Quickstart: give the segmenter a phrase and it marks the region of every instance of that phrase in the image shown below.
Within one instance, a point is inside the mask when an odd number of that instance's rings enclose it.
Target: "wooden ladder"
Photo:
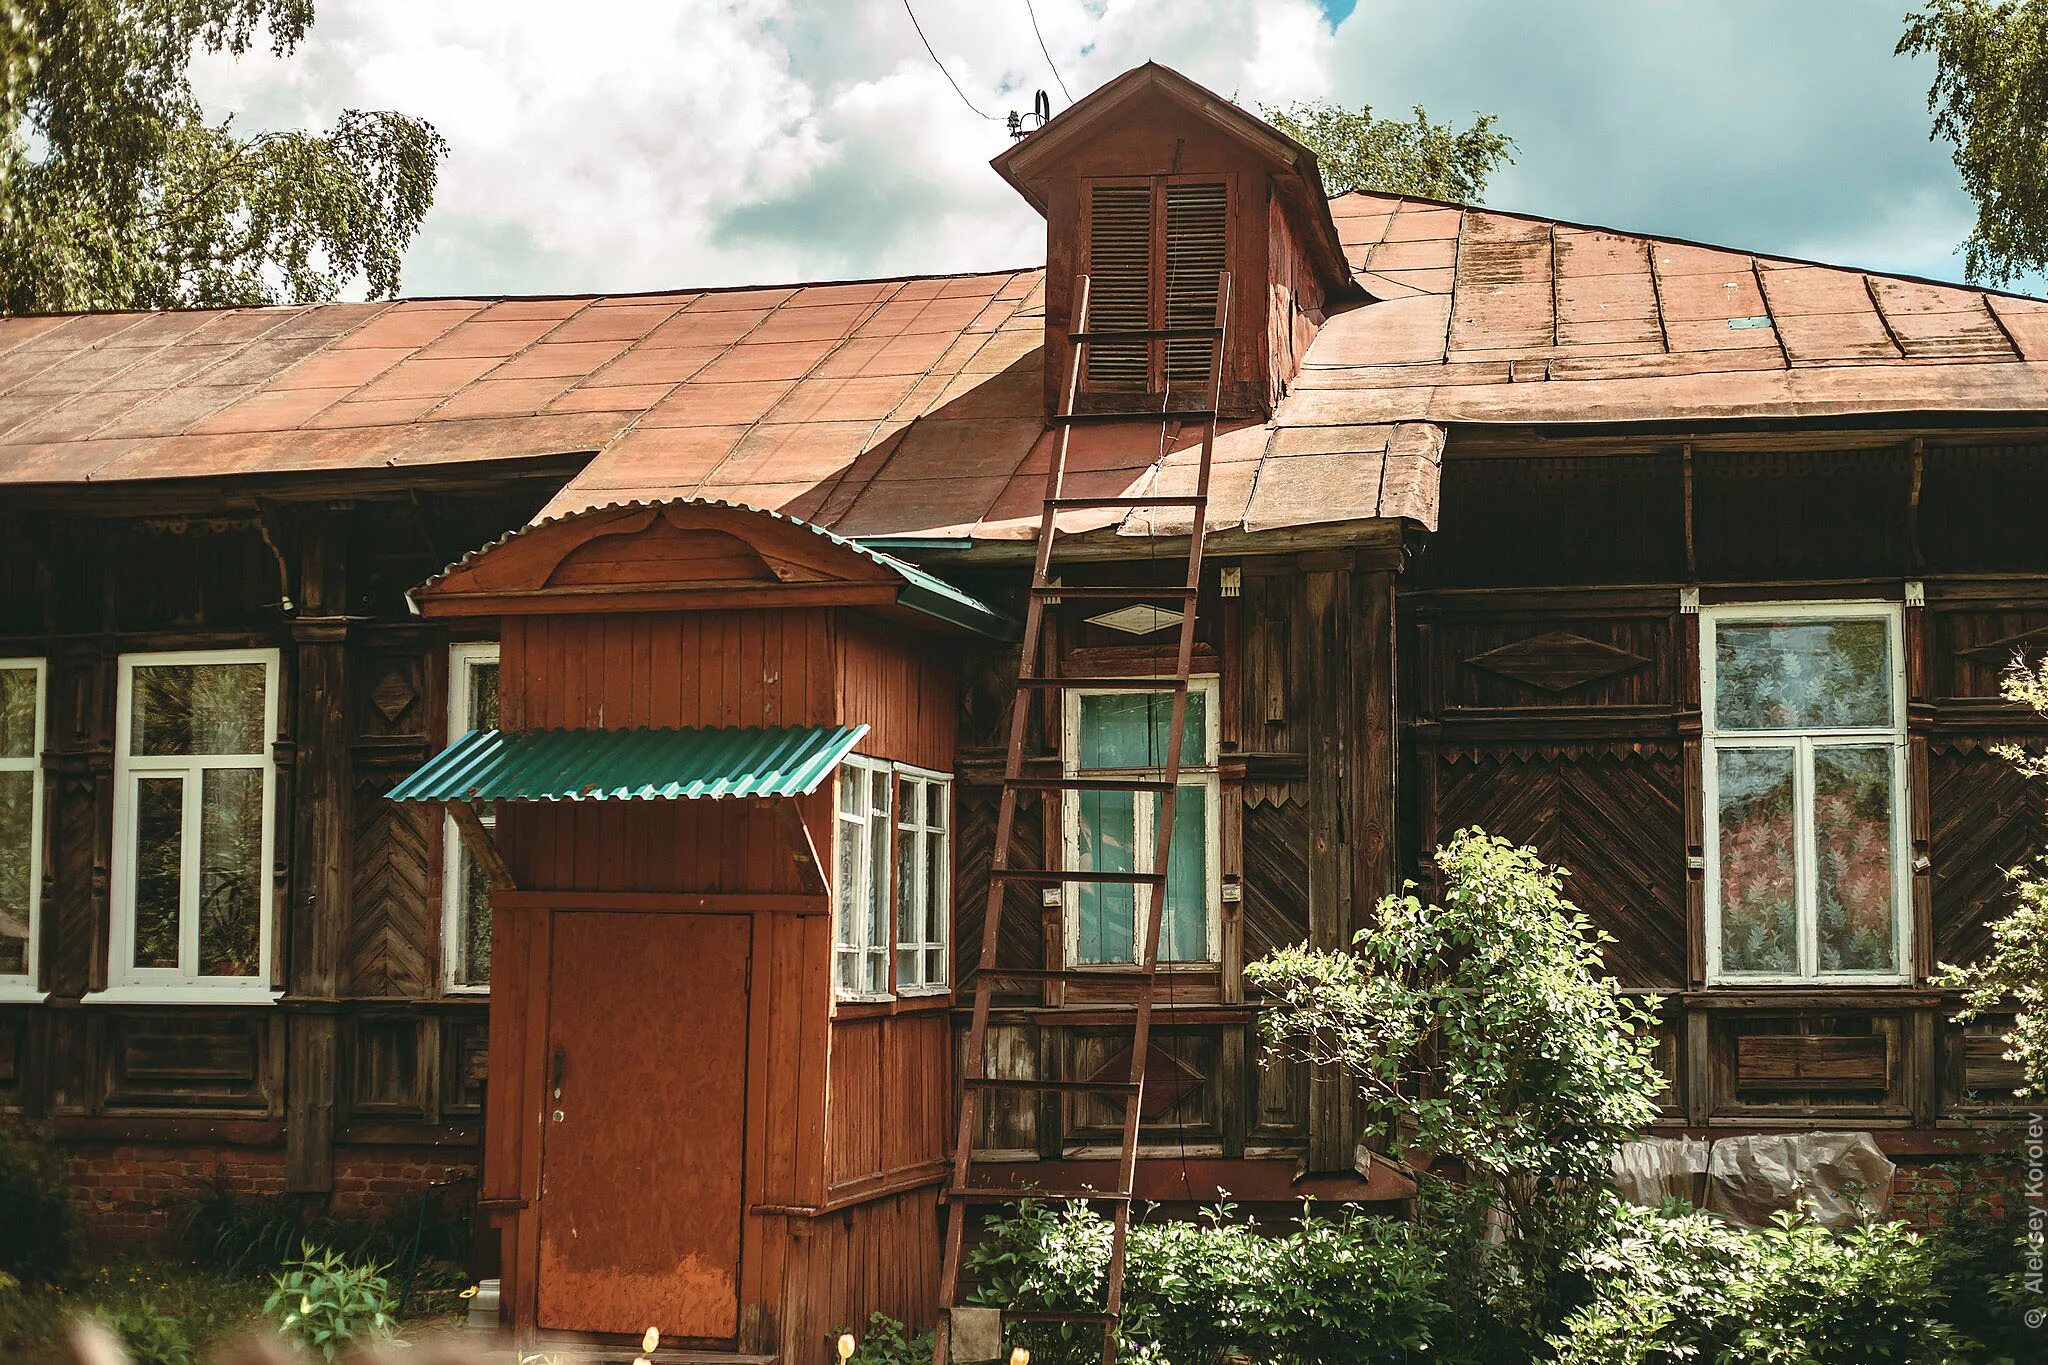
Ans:
[[[1099,1312],[1003,1311],[1007,1321],[1098,1325],[1104,1365],[1115,1361],[1164,906],[1187,708],[1231,279],[1220,271],[1213,325],[1099,332],[1090,329],[1091,279],[1078,277],[1079,330],[1069,331],[1069,371],[1053,424],[1057,432],[1055,455],[1047,476],[1010,727],[968,1039],[959,1126],[946,1198],[952,1204],[944,1250],[941,1317],[935,1334],[934,1365],[949,1365],[950,1308],[958,1304],[969,1210],[1023,1200],[1080,1201],[1112,1208],[1113,1231],[1103,1307]],[[1116,1185],[1111,1189],[1012,1188],[974,1182],[973,1153],[984,1093],[997,1090],[1121,1096],[1124,1106]],[[993,986],[998,982],[1052,984],[1081,983],[1130,987],[1133,1022],[1129,1074],[1122,1080],[1007,1078],[987,1075],[986,1045]],[[1164,774],[1157,778],[1110,776],[1038,776],[1027,773],[1024,754],[1030,698],[1041,691],[1057,698],[1070,685],[1172,692]],[[1069,883],[1134,886],[1153,893],[1136,963],[1126,968],[1004,969],[996,961],[1009,882],[1059,887]],[[1159,803],[1152,871],[1080,871],[1051,867],[1012,867],[1008,861],[1019,795],[1026,790],[1045,794],[1073,792],[1156,793]],[[1037,672],[1046,607],[1063,599],[1174,603],[1182,613],[1174,672],[1166,678],[1047,676]],[[1051,576],[1058,516],[1063,510],[1185,508],[1192,513],[1185,576],[1180,585],[1061,587]],[[1077,424],[1138,419],[1204,424],[1193,493],[1068,497],[1064,490],[1070,435]],[[1107,413],[1074,411],[1087,353],[1095,344],[1208,341],[1210,345],[1208,403],[1200,408]]]

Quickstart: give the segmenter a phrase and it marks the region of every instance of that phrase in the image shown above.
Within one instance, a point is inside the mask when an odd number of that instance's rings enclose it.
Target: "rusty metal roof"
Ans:
[[[869,730],[865,725],[839,726],[512,731],[471,730],[394,787],[387,799],[400,802],[709,799],[787,797],[811,794]]]
[[[776,511],[844,536],[1029,541],[1053,444],[1042,411],[1043,271],[599,297],[473,299],[0,320],[0,483],[22,485],[362,470],[594,452],[542,515],[631,500],[725,499]],[[1213,530],[1259,532],[1395,516],[1433,529],[1445,428],[1459,423],[1582,424],[1917,413],[2040,413],[2048,409],[2048,305],[2038,300],[1411,198],[1353,192],[1330,203],[1352,269],[1372,300],[1328,319],[1274,420],[1221,431],[1208,522]],[[1191,483],[1199,433],[1137,422],[1075,430],[1070,494],[1170,491]],[[1187,529],[1185,514],[1065,513],[1062,527],[1160,535]]]

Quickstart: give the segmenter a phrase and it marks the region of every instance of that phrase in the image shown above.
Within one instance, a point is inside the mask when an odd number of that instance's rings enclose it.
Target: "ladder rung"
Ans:
[[[1214,340],[1222,336],[1222,329],[1212,326],[1193,326],[1148,329],[1076,331],[1068,334],[1069,341],[1078,344],[1099,344],[1105,342],[1175,340]]]
[[[1127,1080],[1112,1081],[1100,1080],[1051,1080],[1027,1078],[970,1077],[962,1077],[964,1085],[985,1089],[1071,1093],[1136,1093],[1139,1088],[1136,1084]]]
[[[991,875],[997,878],[1048,884],[1079,883],[1130,885],[1161,885],[1165,879],[1165,874],[1157,872],[1081,870],[1033,868],[991,868]]]
[[[1118,1323],[1121,1315],[1098,1310],[1083,1311],[1069,1310],[1018,1310],[1005,1308],[1001,1310],[1004,1321],[1052,1324],[1098,1324],[1106,1327]]]
[[[1025,1200],[1049,1202],[1078,1202],[1124,1204],[1131,1203],[1132,1196],[1127,1192],[1086,1190],[1063,1190],[1036,1188],[1021,1189],[966,1186],[949,1186],[945,1192],[948,1199],[965,1203],[994,1204],[1021,1202]]]
[[[1206,504],[1208,498],[1202,494],[1158,495],[1125,495],[1059,497],[1046,500],[1058,510],[1102,508],[1192,507]]]
[[[1049,420],[1055,425],[1089,425],[1131,421],[1196,422],[1209,422],[1217,416],[1213,409],[1163,409],[1144,411],[1081,412],[1053,415]]]
[[[1163,793],[1172,789],[1174,785],[1161,779],[1145,779],[1114,777],[1025,776],[1004,777],[1005,784],[1013,788],[1074,792]]]
[[[1008,969],[996,967],[977,968],[979,975],[985,980],[1005,980],[1022,982],[1097,983],[1135,985],[1156,979],[1157,974],[1140,967],[1113,967]]]
[[[1182,585],[1164,586],[1136,586],[1090,585],[1079,586],[1033,585],[1030,590],[1033,595],[1046,598],[1069,598],[1077,600],[1189,600],[1199,596],[1199,590]]]
[[[1111,690],[1162,692],[1176,690],[1184,685],[1184,680],[1177,678],[1166,678],[1125,675],[1065,675],[1046,677],[1033,675],[1017,678],[1019,688],[1051,688],[1072,687]]]

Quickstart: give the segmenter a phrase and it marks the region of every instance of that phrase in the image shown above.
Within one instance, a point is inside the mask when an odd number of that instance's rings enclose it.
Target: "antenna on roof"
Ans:
[[[1028,112],[1013,110],[1009,112],[1007,121],[1010,134],[1013,139],[1020,139],[1037,130],[1051,119],[1049,94],[1041,88],[1035,93],[1032,109]]]

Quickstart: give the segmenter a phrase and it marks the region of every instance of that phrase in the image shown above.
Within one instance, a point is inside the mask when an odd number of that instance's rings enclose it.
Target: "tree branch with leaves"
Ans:
[[[1378,118],[1368,106],[1348,108],[1312,100],[1283,107],[1262,107],[1261,113],[1273,126],[1315,152],[1326,191],[1333,196],[1359,189],[1461,202],[1478,202],[1493,172],[1513,161],[1514,141],[1496,128],[1497,116],[1483,114],[1464,130],[1432,121],[1420,105],[1408,120]]]

